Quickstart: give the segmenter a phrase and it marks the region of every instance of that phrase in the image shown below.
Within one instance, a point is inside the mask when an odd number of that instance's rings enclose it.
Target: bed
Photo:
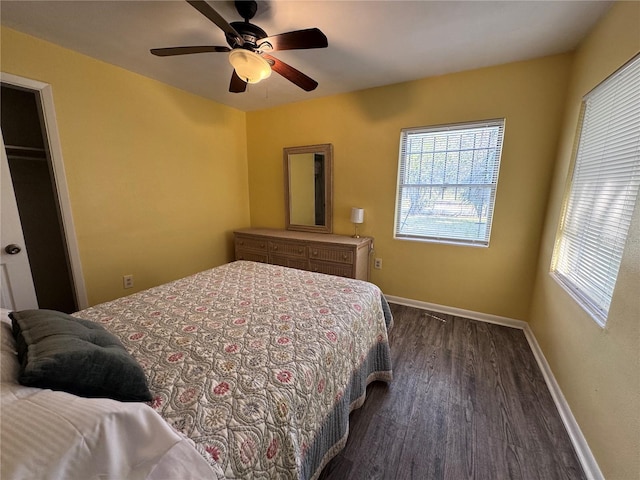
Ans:
[[[387,332],[393,320],[384,296],[376,286],[366,282],[254,262],[238,261],[78,312],[73,316],[95,322],[117,336],[145,373],[153,399],[147,403],[124,403],[111,400],[73,397],[75,402],[108,402],[97,410],[131,408],[121,414],[136,429],[147,430],[160,445],[141,459],[127,460],[126,465],[142,465],[134,478],[172,478],[184,466],[187,478],[270,478],[307,480],[317,478],[327,462],[343,448],[347,438],[349,413],[363,404],[367,385],[373,381],[391,382],[392,373]],[[21,463],[4,451],[14,440],[16,425],[5,425],[5,377],[9,377],[13,405],[23,389],[34,390],[18,385],[10,374],[3,375],[2,478],[17,478],[10,469]],[[40,389],[38,394],[64,395],[68,393]],[[106,460],[103,478],[118,478],[111,474]],[[12,405],[12,418],[20,418],[19,407]],[[23,452],[36,448],[33,439],[30,445],[20,445]],[[102,457],[111,458],[106,445]],[[8,450],[17,456],[17,446]],[[125,436],[114,432],[111,439]]]

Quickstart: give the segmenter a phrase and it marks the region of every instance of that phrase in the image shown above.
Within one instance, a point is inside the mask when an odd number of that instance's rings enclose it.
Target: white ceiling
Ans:
[[[14,1],[0,0],[0,21],[4,25],[238,109],[249,111],[329,95],[396,83],[448,73],[571,51],[613,3],[608,1],[348,1],[267,0],[258,2],[258,12],[252,21],[271,35],[312,27],[319,27],[328,38],[329,48],[273,52],[275,56],[320,82],[317,90],[306,92],[276,74],[238,94],[227,92],[232,69],[225,53],[209,53],[162,58],[150,55],[149,48],[189,45],[227,45],[223,32],[185,1]],[[240,20],[232,1],[210,1],[211,5],[229,22]]]

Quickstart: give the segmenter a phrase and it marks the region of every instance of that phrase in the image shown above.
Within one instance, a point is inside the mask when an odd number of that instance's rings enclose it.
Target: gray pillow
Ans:
[[[137,362],[125,349],[117,337],[108,332],[99,324],[60,312],[49,310],[25,310],[10,313],[20,364],[19,382],[27,386],[59,390],[85,397],[109,398],[121,401],[150,401],[152,397],[149,391],[145,374]]]

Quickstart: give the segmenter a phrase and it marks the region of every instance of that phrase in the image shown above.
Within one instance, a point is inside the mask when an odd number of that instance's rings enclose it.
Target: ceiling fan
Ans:
[[[327,38],[317,27],[269,36],[259,27],[249,22],[254,16],[257,10],[257,1],[234,1],[236,9],[244,20],[229,23],[204,0],[185,0],[192,6],[222,30],[225,34],[228,46],[187,46],[150,49],[151,53],[159,57],[214,52],[228,52],[230,62],[234,68],[230,84],[229,91],[236,93],[245,92],[248,83],[256,83],[270,75],[272,70],[306,91],[312,91],[318,86],[317,82],[300,71],[270,55],[268,52],[282,50],[324,48],[328,46]]]

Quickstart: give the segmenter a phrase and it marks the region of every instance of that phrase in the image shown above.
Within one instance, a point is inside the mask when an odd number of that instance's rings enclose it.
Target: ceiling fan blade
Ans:
[[[150,50],[151,53],[157,56],[163,57],[166,56],[183,55],[190,54],[214,52],[228,52],[231,50],[227,47],[221,46],[184,46],[180,47],[156,48]]]
[[[264,45],[267,41],[272,47],[272,51],[283,50],[302,49],[325,48],[329,45],[326,36],[317,28],[311,28],[309,29],[299,30],[272,36],[260,39],[259,45]],[[264,46],[268,49],[268,46]]]
[[[229,91],[233,93],[241,93],[245,91],[247,87],[247,83],[238,76],[234,69],[231,79],[230,84]]]
[[[317,82],[293,67],[267,54],[261,55],[272,64],[272,70],[276,72],[301,88],[306,91],[312,91],[318,86]]]
[[[236,39],[236,43],[241,46],[244,42],[244,41],[240,34],[219,14],[204,0],[186,0],[187,2],[216,25],[228,35]]]

